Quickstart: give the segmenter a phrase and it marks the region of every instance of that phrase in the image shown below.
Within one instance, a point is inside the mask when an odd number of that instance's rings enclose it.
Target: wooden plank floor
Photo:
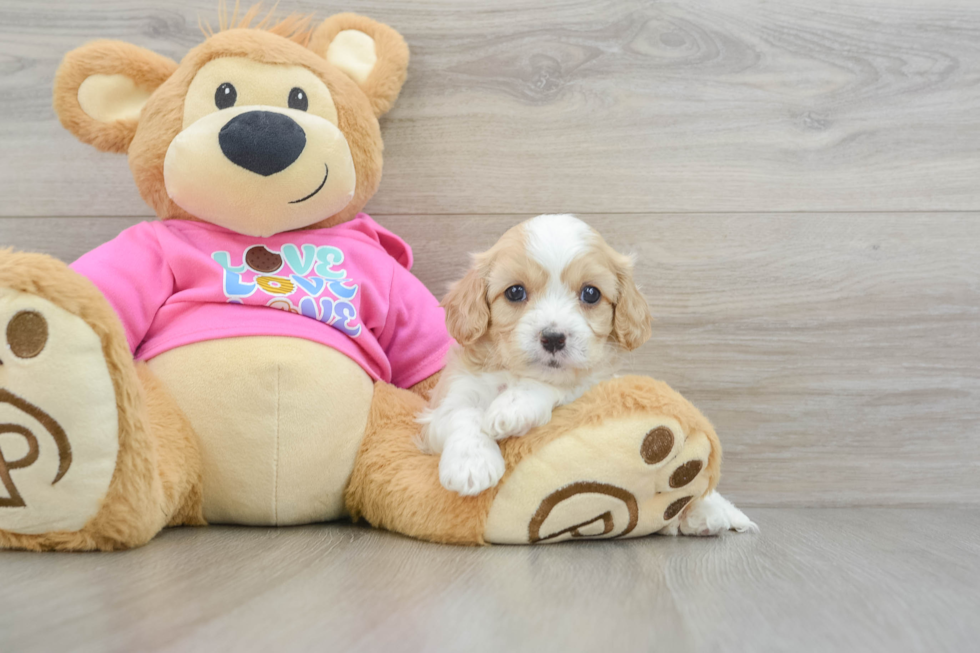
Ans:
[[[5,553],[0,559],[4,589],[0,596],[0,651],[212,651],[216,650],[457,651],[710,651],[879,652],[977,650],[980,602],[980,511],[974,508],[908,509],[849,508],[845,509],[755,509],[762,534],[700,539],[653,537],[614,544],[583,543],[529,547],[464,548],[427,544],[357,526],[332,525],[277,529],[234,528],[174,529],[140,550],[117,554],[55,554]]]

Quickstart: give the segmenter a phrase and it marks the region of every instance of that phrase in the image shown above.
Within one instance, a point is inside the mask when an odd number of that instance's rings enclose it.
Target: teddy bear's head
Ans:
[[[66,54],[56,77],[53,104],[63,125],[81,140],[103,151],[128,153],[131,170],[142,196],[160,217],[206,221],[247,235],[262,236],[297,229],[332,226],[353,218],[376,191],[381,178],[383,146],[377,119],[391,108],[404,82],[409,56],[405,42],[395,30],[359,15],[339,13],[310,31],[307,19],[289,18],[274,25],[250,27],[258,13],[255,7],[235,27],[210,34],[204,43],[192,50],[178,63],[145,49],[119,41],[96,41]]]

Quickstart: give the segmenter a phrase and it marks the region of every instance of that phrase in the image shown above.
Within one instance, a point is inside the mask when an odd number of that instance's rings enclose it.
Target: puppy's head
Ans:
[[[632,260],[610,248],[596,231],[572,215],[541,215],[512,228],[488,251],[474,256],[474,263],[463,279],[453,286],[444,301],[450,334],[465,348],[485,354],[481,357],[503,368],[550,378],[575,378],[609,360],[616,350],[633,350],[651,336],[649,307],[633,281]]]

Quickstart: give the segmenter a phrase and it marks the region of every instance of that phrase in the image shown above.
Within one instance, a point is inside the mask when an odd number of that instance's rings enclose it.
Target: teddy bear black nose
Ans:
[[[224,125],[219,133],[219,142],[222,152],[232,163],[266,177],[288,168],[301,154],[305,147],[306,137],[304,130],[290,117],[280,113],[256,110],[240,114]]]

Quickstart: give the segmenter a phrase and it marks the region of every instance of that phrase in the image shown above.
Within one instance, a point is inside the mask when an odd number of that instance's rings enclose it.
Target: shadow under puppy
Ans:
[[[441,454],[439,472],[441,485],[464,496],[476,495],[497,484],[506,470],[497,440],[522,435],[549,422],[554,408],[574,401],[594,385],[613,376],[626,352],[636,349],[651,336],[650,308],[634,282],[632,258],[614,251],[593,228],[571,215],[541,215],[509,229],[489,251],[474,256],[472,267],[443,299],[449,332],[458,341],[419,421],[423,424],[420,446],[424,451]],[[719,494],[713,492],[688,507],[679,524],[672,524],[668,534],[715,535],[723,530],[758,531],[754,523]]]

